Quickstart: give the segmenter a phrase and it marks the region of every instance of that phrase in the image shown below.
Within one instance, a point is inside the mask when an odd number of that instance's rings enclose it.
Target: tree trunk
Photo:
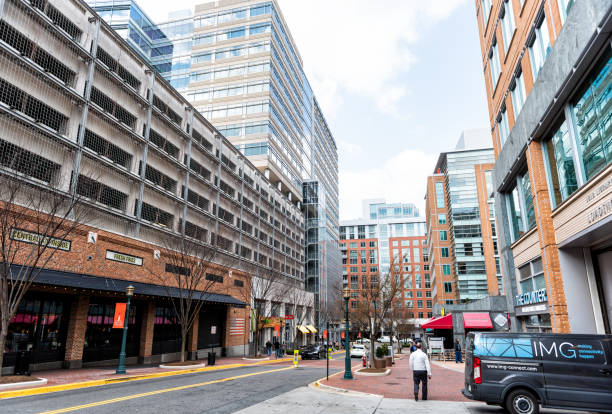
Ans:
[[[181,329],[181,343],[180,358],[180,362],[184,362],[185,360],[185,354],[186,342],[187,334],[186,329]]]
[[[5,346],[7,333],[8,331],[8,322],[10,321],[6,321],[6,323],[4,320],[0,321],[1,328],[0,329],[0,376],[2,376],[2,372],[3,360]],[[3,316],[2,319],[6,319]]]

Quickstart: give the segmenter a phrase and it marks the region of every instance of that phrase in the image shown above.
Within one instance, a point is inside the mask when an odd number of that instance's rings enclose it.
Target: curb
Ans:
[[[240,363],[199,368],[191,368],[179,370],[159,372],[147,374],[109,378],[49,386],[6,391],[0,392],[0,400],[4,399],[58,392],[69,390],[93,387],[127,382],[166,377],[202,372],[213,371],[261,365],[292,361],[292,358],[280,359],[251,364],[242,364]]]
[[[319,390],[324,392],[337,393],[358,397],[370,397],[383,398],[383,396],[381,395],[368,393],[357,391],[344,389],[322,384],[318,380],[309,384],[308,387]]]
[[[179,370],[197,368],[205,367],[206,365],[203,363],[199,364],[189,365],[182,366],[168,365],[161,364],[157,367],[167,369],[175,369]]]
[[[19,382],[15,383],[0,384],[0,390],[5,390],[17,387],[28,387],[47,384],[47,379],[43,378],[36,380]]]
[[[392,369],[387,368],[383,373],[362,372],[361,371],[360,373],[361,369],[357,370],[354,372],[356,375],[367,376],[386,376],[390,374],[391,370]]]

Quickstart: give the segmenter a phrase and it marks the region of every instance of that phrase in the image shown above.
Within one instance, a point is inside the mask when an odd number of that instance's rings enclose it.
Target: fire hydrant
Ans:
[[[363,367],[366,367],[367,361],[367,359],[365,355],[363,355],[362,360]]]

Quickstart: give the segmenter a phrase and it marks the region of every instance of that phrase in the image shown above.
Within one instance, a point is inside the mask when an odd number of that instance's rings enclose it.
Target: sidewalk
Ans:
[[[409,367],[409,355],[405,354],[397,358],[389,376],[361,376],[353,372],[353,380],[344,380],[342,374],[333,376],[328,380],[320,380],[319,384],[347,390],[379,395],[389,398],[398,399],[414,399],[412,373]],[[463,372],[449,369],[438,366],[436,360],[436,364],[431,363],[432,373],[432,379],[428,381],[428,400],[449,401],[457,401],[462,402],[469,401],[461,393],[464,383]]]

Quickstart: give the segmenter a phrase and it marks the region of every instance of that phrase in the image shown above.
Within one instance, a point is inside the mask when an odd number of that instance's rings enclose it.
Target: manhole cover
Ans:
[[[394,382],[386,382],[383,384],[390,385],[400,385],[400,383]]]

